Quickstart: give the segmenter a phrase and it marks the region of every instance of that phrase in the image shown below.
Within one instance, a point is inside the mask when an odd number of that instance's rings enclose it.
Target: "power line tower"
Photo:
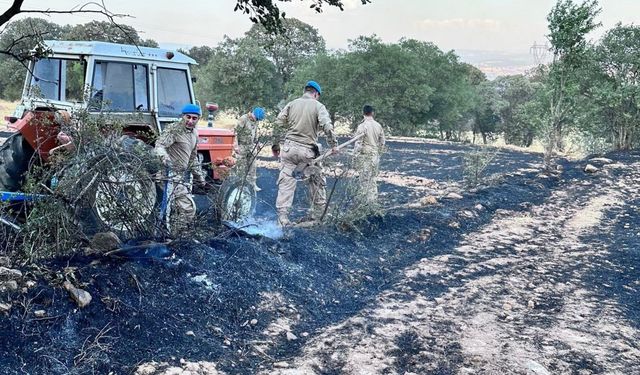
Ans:
[[[537,65],[545,64],[547,55],[550,49],[550,47],[546,42],[543,44],[538,44],[537,42],[533,42],[535,43],[530,47],[530,53],[533,57],[534,59],[534,63]]]

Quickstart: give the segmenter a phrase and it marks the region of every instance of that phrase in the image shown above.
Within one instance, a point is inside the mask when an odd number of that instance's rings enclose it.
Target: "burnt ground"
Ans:
[[[554,178],[539,174],[541,155],[501,150],[486,173],[499,175],[492,186],[464,193],[462,199],[445,199],[446,194],[461,190],[463,144],[390,142],[390,152],[383,157],[380,187],[384,207],[394,207],[384,215],[359,224],[360,234],[328,228],[293,229],[281,240],[232,235],[201,241],[184,240],[170,244],[173,258],[128,260],[79,256],[48,261],[38,269],[23,267],[22,288],[32,279],[37,284],[21,291],[2,294],[2,302],[11,302],[11,310],[0,319],[0,367],[8,374],[164,374],[640,374],[640,270],[640,222],[638,218],[640,154],[613,154],[611,163],[593,163],[601,169],[593,174],[583,173],[584,162],[563,162],[563,172]],[[260,214],[271,217],[277,170],[260,168]],[[77,308],[61,287],[64,276],[93,295],[93,301],[83,309]],[[423,205],[418,202],[425,194],[438,197],[438,204]],[[35,317],[36,310],[46,310],[45,316]]]

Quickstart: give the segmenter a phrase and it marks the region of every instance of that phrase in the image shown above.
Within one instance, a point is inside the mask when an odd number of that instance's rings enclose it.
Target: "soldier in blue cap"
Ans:
[[[194,182],[201,187],[205,184],[204,174],[197,159],[197,149],[198,133],[196,127],[201,115],[200,107],[190,103],[183,106],[181,119],[166,126],[156,140],[155,151],[169,171],[169,180],[167,196],[171,199],[167,209],[172,234],[176,234],[187,227],[194,218],[196,212],[194,203],[190,193],[189,174],[193,175]]]
[[[288,215],[292,205],[297,181],[293,174],[294,170],[300,166],[308,165],[315,158],[319,156],[317,143],[319,131],[324,132],[329,146],[336,152],[336,141],[330,116],[325,106],[319,102],[322,90],[319,84],[314,81],[308,81],[304,87],[303,95],[287,104],[277,116],[277,124],[287,131],[282,139],[276,139],[272,149],[275,155],[280,155],[280,173],[277,181],[278,191],[276,206],[278,213],[278,219],[281,226],[290,225]],[[326,180],[320,169],[308,178],[309,196],[311,203],[308,218],[313,222],[318,222],[322,216],[326,203]]]
[[[235,127],[236,139],[236,152],[238,156],[238,163],[237,170],[242,174],[242,178],[246,176],[248,182],[253,185],[256,192],[262,190],[256,185],[257,178],[255,160],[260,149],[258,141],[258,122],[263,120],[265,116],[265,109],[261,107],[255,107],[251,112],[247,113],[240,117]]]

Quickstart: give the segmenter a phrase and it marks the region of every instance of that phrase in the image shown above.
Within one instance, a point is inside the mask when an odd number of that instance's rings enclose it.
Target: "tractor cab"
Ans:
[[[50,53],[46,58],[35,59],[30,64],[23,91],[22,102],[15,114],[15,118],[21,118],[24,111],[42,108],[51,108],[67,110],[84,109],[91,113],[106,112],[116,116],[135,115],[140,122],[137,126],[147,126],[157,133],[164,124],[179,120],[181,107],[187,103],[194,103],[195,99],[189,67],[196,64],[195,60],[181,53],[157,48],[141,47],[102,42],[60,41],[45,41]]]
[[[188,103],[196,103],[189,67],[197,62],[183,53],[163,49],[89,41],[46,41],[47,56],[35,58],[30,62],[23,89],[22,100],[9,120],[9,127],[17,131],[0,148],[0,192],[19,192],[30,167],[35,164],[46,165],[53,149],[62,147],[60,133],[62,124],[75,112],[84,111],[88,116],[106,114],[121,126],[124,134],[142,141],[151,148],[153,141],[166,125],[180,119],[182,107]],[[235,135],[233,131],[208,127],[199,129],[198,157],[211,181],[216,183],[223,194],[218,194],[225,202],[213,202],[222,207],[235,207],[243,194],[249,198],[243,205],[241,216],[249,214],[255,206],[255,192],[236,178],[227,178],[234,161],[232,156]],[[98,208],[97,212],[108,211],[109,207]]]

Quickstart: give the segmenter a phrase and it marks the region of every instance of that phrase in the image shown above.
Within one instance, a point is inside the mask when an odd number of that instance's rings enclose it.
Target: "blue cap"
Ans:
[[[196,114],[200,116],[201,114],[201,110],[199,106],[194,104],[193,104],[190,103],[183,106],[181,114]]]
[[[320,85],[316,82],[312,80],[306,83],[305,88],[310,87],[315,89],[320,95],[322,94]]]
[[[265,115],[265,109],[261,107],[255,107],[253,110],[253,114],[256,119],[256,120],[260,121],[264,119]]]

